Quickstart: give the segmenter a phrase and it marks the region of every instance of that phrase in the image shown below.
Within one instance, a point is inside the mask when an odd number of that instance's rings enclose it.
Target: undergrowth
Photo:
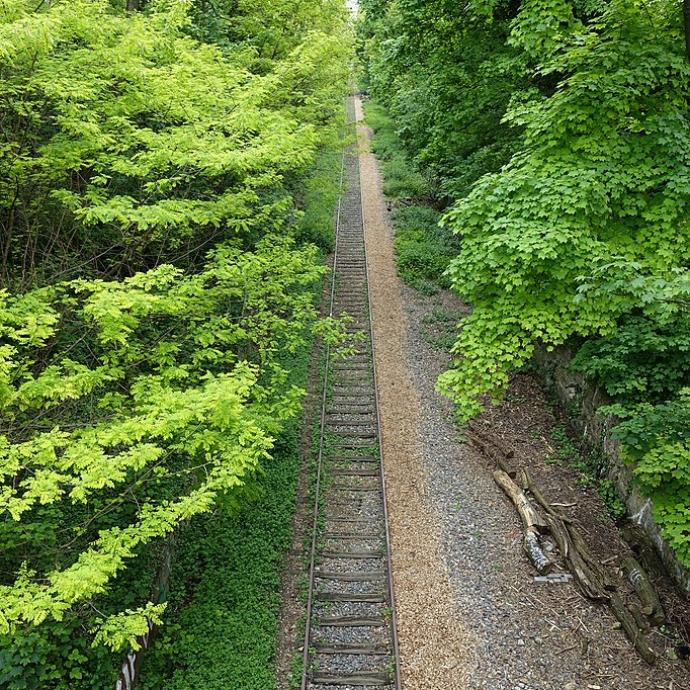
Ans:
[[[417,171],[407,158],[401,141],[395,130],[394,122],[389,116],[383,106],[369,101],[365,103],[366,122],[372,129],[374,133],[372,148],[380,163],[383,179],[383,188],[386,196],[395,200],[405,199],[412,200],[420,200],[428,199],[431,193],[429,182]]]
[[[605,336],[586,340],[576,353],[571,367],[599,385],[610,397],[612,404],[599,409],[600,414],[611,415],[617,422],[612,434],[621,443],[621,456],[633,466],[634,476],[644,494],[652,499],[654,516],[664,537],[683,563],[690,564],[690,523],[688,519],[688,496],[690,488],[690,391],[687,387],[690,375],[690,340],[688,336],[688,316],[684,313],[673,310],[658,320],[639,313],[623,318],[615,331]],[[669,289],[662,285],[654,289]]]
[[[271,460],[240,502],[231,497],[221,502],[213,513],[191,522],[181,534],[175,556],[170,585],[171,594],[161,633],[145,660],[140,687],[144,690],[227,690],[270,690],[276,687],[276,657],[281,601],[281,580],[284,554],[290,546],[301,463],[300,446],[303,418],[301,414],[290,421],[278,439]],[[321,153],[307,180],[302,195],[303,212],[297,229],[302,239],[317,244],[327,251],[333,247],[332,213],[339,190],[340,155],[334,150]],[[303,388],[307,381],[311,347],[303,347],[289,357],[290,384]],[[323,289],[320,282],[313,290],[313,304],[318,304]]]
[[[550,434],[553,450],[548,462],[552,464],[560,464],[568,467],[578,473],[578,484],[583,489],[595,488],[602,500],[610,516],[616,521],[623,519],[627,513],[626,507],[620,497],[614,484],[606,475],[609,465],[608,457],[598,448],[579,448],[568,434],[564,425],[560,424],[553,427]]]
[[[451,260],[457,253],[457,240],[447,231],[438,225],[442,213],[431,204],[434,197],[432,185],[415,167],[407,155],[402,142],[395,130],[394,122],[380,104],[368,102],[365,107],[367,122],[374,132],[372,147],[380,162],[384,193],[393,205],[392,219],[395,231],[395,249],[398,271],[402,279],[408,284],[424,294],[433,294],[440,289],[450,287],[450,281],[443,275]]]
[[[213,513],[193,521],[181,535],[172,572],[170,600],[164,626],[144,664],[140,688],[144,690],[220,690],[269,690],[276,687],[274,663],[279,622],[282,559],[291,542],[299,468],[300,418],[292,421],[289,427],[278,440],[273,459],[252,488],[253,499],[239,507],[235,500],[222,501]],[[295,382],[303,386],[308,358],[305,352],[295,364]]]

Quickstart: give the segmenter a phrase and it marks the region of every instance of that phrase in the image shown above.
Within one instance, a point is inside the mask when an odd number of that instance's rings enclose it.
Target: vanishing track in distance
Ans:
[[[323,387],[310,561],[309,586],[301,690],[353,690],[364,687],[377,687],[400,690],[400,676],[383,467],[381,456],[377,398],[357,146],[352,145],[344,153],[342,182],[336,222],[336,244],[331,295],[331,315],[352,317],[347,329],[361,334],[353,352],[345,358],[334,359],[327,350]],[[348,100],[349,121],[354,123],[352,98]]]

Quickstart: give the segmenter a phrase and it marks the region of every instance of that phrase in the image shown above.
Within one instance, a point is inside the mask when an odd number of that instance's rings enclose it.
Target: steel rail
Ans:
[[[313,514],[312,540],[310,550],[309,583],[303,653],[303,669],[301,685],[301,690],[307,690],[311,631],[311,624],[314,595],[316,551],[318,536],[318,522],[320,511],[320,494],[323,465],[324,441],[326,422],[326,412],[329,383],[329,374],[331,354],[331,346],[327,342],[324,360],[324,372],[321,402],[321,413],[315,489],[315,498]],[[340,233],[343,196],[343,187],[347,146],[342,153],[338,203],[336,214],[335,235],[335,243],[331,282],[329,316],[333,317],[334,310],[336,283],[336,273],[338,262],[338,242]]]
[[[347,275],[348,265],[363,263],[363,277],[357,269],[349,275],[356,280],[362,278],[366,296],[361,295],[361,308],[367,308],[366,322],[359,330],[368,336],[367,364],[359,369],[367,368],[371,372],[373,391],[371,403],[374,429],[371,437],[375,438],[379,451],[379,467],[375,474],[378,484],[376,489],[366,489],[377,493],[381,502],[383,526],[381,537],[384,542],[384,549],[378,558],[385,558],[386,584],[385,601],[389,608],[389,614],[385,626],[390,634],[389,645],[384,653],[379,651],[378,655],[387,656],[394,666],[394,673],[390,675],[390,681],[377,683],[400,690],[401,684],[394,588],[392,569],[392,554],[389,530],[380,417],[380,398],[377,383],[378,379],[374,354],[374,337],[372,321],[372,301],[368,282],[369,266],[365,244],[364,207],[361,187],[359,157],[356,151],[351,153],[348,145],[343,152],[340,176],[340,187],[335,226],[335,242],[330,299],[329,315],[334,316],[341,258],[340,241],[344,240],[343,271]],[[323,386],[321,393],[321,412],[314,492],[313,522],[309,560],[309,580],[302,660],[301,690],[309,690],[310,684],[320,684],[318,673],[315,678],[310,678],[310,655],[312,648],[312,622],[314,618],[314,603],[316,599],[317,560],[323,481],[325,474],[325,438],[329,415],[328,408],[332,351],[328,344],[325,348]],[[353,239],[342,239],[342,219],[346,162],[349,156],[353,156],[354,166],[351,170],[356,179],[359,198],[355,203],[359,206],[361,224],[358,229],[362,243],[361,251],[362,260],[350,255]],[[351,677],[346,673],[343,677],[355,679],[344,683],[349,686],[365,685],[369,683],[356,683],[355,672]],[[348,123],[356,132],[357,124],[356,118],[350,119],[348,107]],[[380,673],[363,671],[371,677],[384,676]],[[335,683],[339,673],[331,674],[330,684]],[[361,456],[348,456],[354,463]],[[372,519],[357,521],[371,525]],[[358,653],[373,654],[377,652],[370,651]],[[347,427],[349,422],[343,421],[342,426]],[[342,417],[347,417],[350,413],[342,413]],[[345,295],[347,299],[347,286],[345,285]],[[359,314],[359,319],[363,320],[363,314]],[[374,460],[365,457],[364,461]],[[348,432],[341,432],[344,437]]]

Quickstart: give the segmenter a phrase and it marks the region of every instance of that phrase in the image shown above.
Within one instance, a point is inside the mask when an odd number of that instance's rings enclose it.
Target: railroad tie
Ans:
[[[344,330],[362,335],[352,354],[331,363],[328,349],[324,369],[312,534],[301,690],[320,690],[329,686],[378,687],[400,690],[398,652],[383,471],[379,453],[380,441],[361,202],[357,150],[351,145],[343,158],[343,186],[336,223],[336,240],[330,308],[331,315],[349,315]],[[326,475],[335,481],[326,483]]]

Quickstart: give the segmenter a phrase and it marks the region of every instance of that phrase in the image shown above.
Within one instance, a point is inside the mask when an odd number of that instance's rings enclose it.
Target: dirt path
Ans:
[[[452,422],[452,406],[433,391],[437,376],[448,364],[448,352],[432,343],[446,321],[454,322],[464,308],[448,293],[426,298],[401,284],[396,274],[392,235],[376,161],[369,151],[369,131],[360,124],[360,167],[380,406],[383,453],[386,476],[404,690],[662,690],[690,690],[690,677],[683,663],[671,659],[675,640],[656,633],[653,639],[662,656],[653,670],[639,659],[607,610],[584,599],[572,585],[537,585],[521,550],[521,530],[515,512],[491,479],[491,463],[463,442]],[[516,466],[529,466],[551,499],[573,504],[572,511],[602,561],[627,550],[596,491],[579,486],[577,472],[551,462],[550,434],[556,420],[542,392],[530,376],[515,376],[505,403],[483,415],[476,423],[516,448]],[[671,618],[687,618],[687,604],[678,601],[662,581]]]
[[[369,132],[364,126],[358,125],[362,198],[379,402],[381,433],[388,502],[403,686],[407,690],[459,690],[466,687],[467,670],[472,666],[474,642],[463,626],[461,617],[454,600],[444,560],[438,522],[429,503],[427,483],[424,475],[420,434],[422,408],[418,392],[413,384],[406,356],[406,322],[400,286],[396,273],[391,234],[375,158],[368,150]],[[362,120],[361,103],[356,101],[357,122]]]

